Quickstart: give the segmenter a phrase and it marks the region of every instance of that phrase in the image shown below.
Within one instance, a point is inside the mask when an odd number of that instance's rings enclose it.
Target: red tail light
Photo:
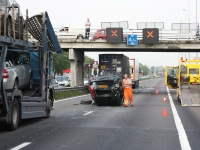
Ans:
[[[7,69],[3,69],[3,72],[2,77],[5,78],[9,78],[8,72]]]
[[[94,90],[92,86],[92,84],[89,88],[90,92],[91,92],[91,96],[94,98],[96,98],[96,95]]]

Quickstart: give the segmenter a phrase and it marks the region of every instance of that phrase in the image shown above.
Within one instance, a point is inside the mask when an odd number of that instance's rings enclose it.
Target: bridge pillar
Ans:
[[[70,67],[71,71],[70,72],[70,86],[76,86],[83,85],[83,80],[84,76],[83,72],[84,60],[84,51],[77,50],[73,49],[69,49],[69,53]]]

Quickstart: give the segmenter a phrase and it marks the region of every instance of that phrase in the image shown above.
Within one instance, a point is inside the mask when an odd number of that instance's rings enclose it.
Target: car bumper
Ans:
[[[113,91],[109,90],[97,90],[95,91],[96,97],[95,99],[107,99],[107,98],[111,99],[115,99],[118,95],[119,93],[120,95],[120,92],[116,90]]]

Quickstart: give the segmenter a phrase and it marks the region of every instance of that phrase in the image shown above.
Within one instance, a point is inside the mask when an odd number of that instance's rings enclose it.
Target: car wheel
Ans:
[[[9,125],[8,124],[8,129],[12,131],[16,130],[18,126],[19,122],[19,117],[20,119],[19,114],[19,103],[17,99],[18,98],[14,98],[12,105],[11,112],[11,120],[9,121],[11,121]]]
[[[83,36],[79,36],[81,35],[77,36],[77,39],[82,40],[83,38]]]
[[[16,88],[17,91],[19,89],[18,82],[18,80],[16,78],[13,86],[13,92]]]
[[[11,18],[7,18],[7,35],[8,37],[12,37],[12,25]]]

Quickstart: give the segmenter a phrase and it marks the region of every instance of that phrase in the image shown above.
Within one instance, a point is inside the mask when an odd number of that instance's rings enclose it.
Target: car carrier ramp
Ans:
[[[40,42],[42,42],[42,34],[41,30],[43,29],[44,24],[46,24],[47,34],[48,47],[53,51],[56,51],[58,53],[62,53],[62,50],[56,36],[54,31],[49,17],[47,12],[45,12],[40,14],[32,16],[33,17],[28,18],[28,30],[31,35],[37,40]]]
[[[188,84],[184,84],[180,86],[180,90],[179,88],[181,94],[180,95],[180,99],[182,106],[200,106],[200,84],[194,84],[196,85]]]

